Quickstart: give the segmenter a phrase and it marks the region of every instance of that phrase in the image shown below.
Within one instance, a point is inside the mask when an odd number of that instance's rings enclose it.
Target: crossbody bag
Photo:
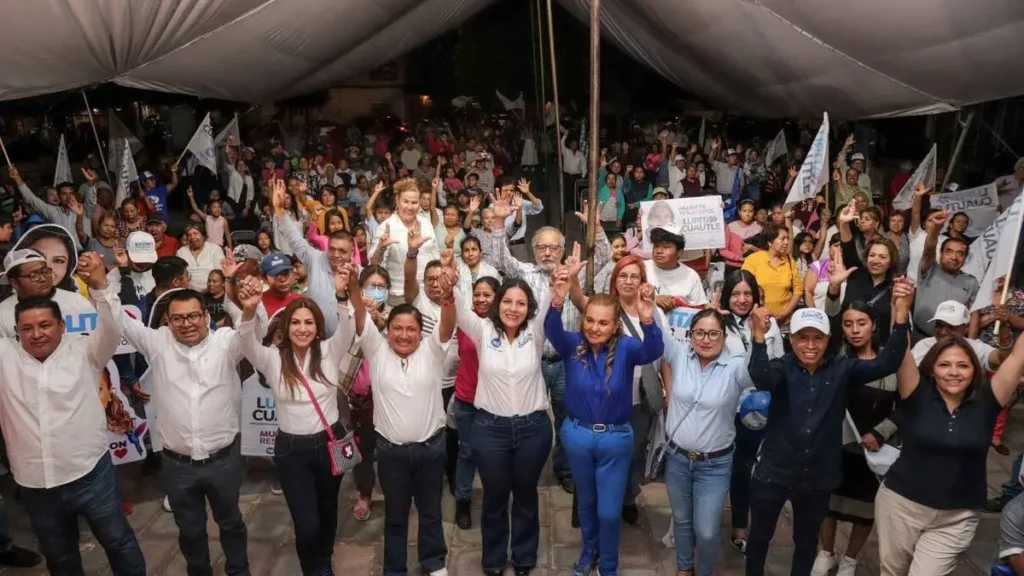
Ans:
[[[363,460],[356,442],[354,431],[350,431],[340,440],[336,439],[331,425],[325,417],[305,376],[299,372],[300,379],[328,435],[327,449],[333,476],[339,476],[351,470]]]

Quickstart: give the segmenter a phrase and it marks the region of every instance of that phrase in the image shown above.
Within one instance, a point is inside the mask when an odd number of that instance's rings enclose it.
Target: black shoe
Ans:
[[[484,576],[502,576],[503,572],[503,570],[498,569],[500,570],[483,570]]]
[[[157,473],[161,466],[161,456],[156,452],[150,451],[147,455],[141,468],[142,476],[151,476]]]
[[[573,494],[575,493],[575,487],[573,482],[571,478],[560,478],[559,481],[561,487],[566,493]]]
[[[42,556],[31,550],[17,546],[12,546],[12,548],[5,553],[0,555],[0,565],[22,568],[29,568],[39,565],[43,560]]]
[[[638,507],[634,504],[627,504],[623,506],[622,513],[622,520],[628,524],[632,525],[636,525],[639,519],[639,512]]]
[[[535,567],[520,567],[516,566],[518,567],[514,567],[514,572],[515,576],[527,576]]]
[[[456,500],[456,524],[460,529],[467,530],[472,528],[471,506],[471,502],[470,498],[465,500]]]
[[[998,497],[990,499],[985,503],[984,511],[994,513],[1001,513],[1005,505],[1012,499],[1005,496],[1001,495]]]
[[[1006,445],[1002,444],[997,445],[995,444],[990,444],[991,448],[997,453],[1003,456],[1007,456],[1010,455],[1010,450]]]

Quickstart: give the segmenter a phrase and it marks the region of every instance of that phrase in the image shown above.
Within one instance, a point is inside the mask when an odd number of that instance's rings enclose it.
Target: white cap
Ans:
[[[950,326],[961,326],[966,325],[969,321],[969,312],[966,306],[959,302],[952,300],[948,300],[939,304],[934,315],[929,321],[932,322],[941,321]]]
[[[677,236],[682,236],[682,231],[680,226],[676,224],[672,223],[668,223],[656,227],[655,229],[659,229]]]
[[[817,330],[826,335],[830,335],[830,324],[828,316],[822,310],[815,308],[802,308],[794,312],[791,318],[790,325],[790,331],[794,334],[804,329],[808,328]]]
[[[854,153],[851,157],[851,161],[855,161],[859,160],[864,161],[865,157],[863,153]]]
[[[45,258],[36,250],[28,249],[19,249],[9,252],[4,259],[4,269],[0,273],[0,277],[6,278],[8,272],[21,265],[34,262],[46,262]]]
[[[156,250],[156,242],[152,235],[146,232],[136,231],[128,235],[126,242],[126,249],[129,258],[132,263],[141,264],[150,264],[155,263],[158,258]]]
[[[673,161],[676,162],[680,161],[685,160],[685,157],[683,155],[679,154],[678,154],[674,157]]]
[[[736,155],[739,153],[733,148],[728,148],[727,151],[727,156],[730,155]]]

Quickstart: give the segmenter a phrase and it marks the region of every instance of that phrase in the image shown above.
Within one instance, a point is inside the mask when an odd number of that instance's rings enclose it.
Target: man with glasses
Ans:
[[[475,232],[481,243],[485,261],[495,267],[506,280],[518,278],[528,283],[536,300],[542,300],[550,287],[552,273],[561,264],[565,250],[565,238],[559,230],[546,225],[535,232],[531,242],[535,263],[522,262],[511,255],[504,227],[492,232],[480,230]],[[562,488],[572,494],[575,490],[570,470],[562,449],[559,431],[566,416],[565,393],[565,371],[563,359],[556,352],[549,342],[545,342],[542,364],[542,373],[549,392],[555,423],[555,444],[552,457],[554,470]],[[595,270],[600,270],[611,258],[611,247],[604,231],[599,225],[595,238]],[[579,312],[570,302],[562,308],[562,320],[564,327],[579,327]],[[496,219],[503,222],[516,211],[511,203],[499,199],[492,207]],[[584,212],[576,212],[577,217],[586,225],[588,215]]]
[[[208,502],[219,528],[221,544],[226,558],[226,574],[248,576],[247,532],[238,504],[243,471],[239,439],[239,421],[241,386],[237,368],[242,358],[237,332],[227,328],[211,331],[211,323],[200,292],[184,288],[164,293],[167,325],[154,330],[123,313],[116,314],[125,337],[147,360],[152,374],[154,394],[160,397],[156,407],[159,437],[163,446],[160,479],[179,530],[179,543],[189,574],[212,574],[208,537],[206,507]]]
[[[0,281],[9,281],[15,293],[0,304],[0,336],[13,338],[17,336],[15,321],[15,308],[18,302],[31,298],[41,297],[51,299],[57,303],[69,332],[89,333],[95,328],[96,310],[88,300],[76,292],[55,288],[52,273],[44,257],[38,251],[28,249],[10,251],[4,259],[5,276]]]

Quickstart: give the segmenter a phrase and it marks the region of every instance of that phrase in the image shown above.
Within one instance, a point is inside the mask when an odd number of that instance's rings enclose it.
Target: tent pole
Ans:
[[[12,168],[13,166],[9,158],[8,154],[1,138],[0,139],[0,151],[2,151],[5,160],[9,168]]]
[[[541,145],[546,132],[544,108],[546,101],[546,77],[544,43],[543,6],[540,0],[536,0],[536,24],[538,33],[537,40],[537,52],[539,56],[539,66],[540,70],[539,79],[540,100],[538,104],[539,115],[535,129],[535,144],[540,158],[543,163],[543,173],[545,177],[545,190],[549,190],[550,178],[548,156],[544,154]],[[556,223],[561,223],[564,213],[560,210],[551,211]]]
[[[590,21],[590,95],[589,112],[590,134],[589,155],[590,164],[588,178],[588,199],[586,212],[587,220],[587,228],[586,241],[588,258],[586,270],[586,292],[591,295],[594,291],[595,260],[594,253],[598,210],[597,200],[598,175],[600,168],[600,141],[599,137],[600,109],[600,0],[591,0]]]
[[[110,176],[105,157],[105,154],[99,138],[97,129],[94,122],[93,114],[84,88],[80,90],[86,107],[89,120],[98,148],[98,154],[105,174],[105,178],[109,180]]]
[[[962,129],[948,166],[946,172],[941,188],[935,192],[940,193],[945,191],[951,179],[952,174],[962,149],[969,128],[975,115],[975,111],[973,109],[968,115],[966,122],[962,123]]]
[[[547,21],[553,91],[555,123],[555,130],[553,146],[558,164],[558,173],[557,178],[559,194],[559,214],[564,213],[566,207],[565,198],[563,161],[560,140],[561,125],[560,120],[557,66],[555,51],[555,41],[553,27],[553,19],[552,0],[547,0]]]

